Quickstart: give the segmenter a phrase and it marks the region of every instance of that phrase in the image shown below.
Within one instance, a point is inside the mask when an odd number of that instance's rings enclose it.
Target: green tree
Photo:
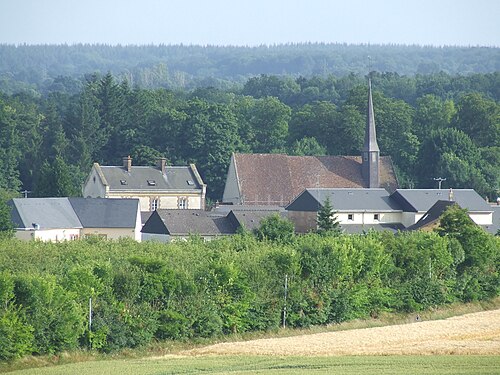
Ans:
[[[273,214],[261,220],[260,225],[254,232],[257,238],[262,241],[267,240],[274,242],[285,244],[291,243],[295,237],[294,224],[290,220],[283,218],[278,214]]]
[[[474,143],[480,147],[489,146],[500,146],[500,106],[492,100],[487,99],[482,95],[478,93],[473,93],[462,96],[457,103],[457,112],[453,122],[456,128],[461,130],[471,137]]]
[[[305,156],[321,156],[326,155],[326,148],[320,145],[316,139],[308,137],[301,138],[303,139],[295,141],[290,150],[288,155]]]
[[[77,196],[80,194],[77,182],[75,179],[70,166],[59,156],[52,162],[45,161],[42,167],[34,190],[34,194],[39,197],[62,197]]]
[[[335,216],[335,213],[329,197],[327,197],[324,201],[321,207],[318,211],[317,216],[317,232],[323,235],[339,235],[341,232],[340,222],[338,220]]]

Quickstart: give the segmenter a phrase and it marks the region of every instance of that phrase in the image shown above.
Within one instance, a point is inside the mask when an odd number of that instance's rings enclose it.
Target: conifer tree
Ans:
[[[338,220],[335,216],[335,212],[331,203],[329,197],[327,197],[318,212],[317,219],[317,232],[324,235],[339,235],[341,232],[340,224]]]

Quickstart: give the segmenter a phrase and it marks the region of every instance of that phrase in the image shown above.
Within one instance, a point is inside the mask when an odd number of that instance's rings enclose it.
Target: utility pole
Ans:
[[[287,298],[288,280],[288,276],[286,273],[285,277],[284,292],[284,300],[283,319],[283,328],[286,328],[286,324],[287,308]]]
[[[441,185],[443,181],[446,181],[446,178],[439,177],[437,178],[432,178],[436,181],[438,181],[438,189],[441,189]]]
[[[89,322],[88,326],[89,330],[89,343],[91,351],[92,349],[92,299],[90,296],[89,301]]]

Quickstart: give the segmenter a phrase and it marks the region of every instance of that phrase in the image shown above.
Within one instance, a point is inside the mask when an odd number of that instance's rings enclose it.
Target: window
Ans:
[[[120,180],[121,185],[128,185],[128,182],[125,180]]]
[[[187,209],[188,207],[188,202],[187,198],[183,197],[180,197],[178,201],[178,208],[181,209]]]
[[[158,199],[152,199],[151,202],[151,211],[156,211],[158,208],[159,204]]]
[[[375,221],[379,221],[379,214],[374,214],[374,219]]]
[[[191,180],[187,180],[187,184],[190,186],[194,186],[194,182]]]
[[[76,240],[80,237],[79,236],[78,234],[70,234],[70,240]]]
[[[348,214],[348,221],[353,221],[353,214]]]
[[[156,181],[154,180],[147,180],[148,186],[156,186]]]

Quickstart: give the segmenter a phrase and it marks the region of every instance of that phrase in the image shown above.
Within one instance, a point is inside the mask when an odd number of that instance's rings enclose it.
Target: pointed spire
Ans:
[[[373,105],[371,85],[371,81],[370,78],[368,82],[369,86],[368,100],[367,117],[365,132],[365,142],[361,153],[362,155],[362,173],[365,183],[368,188],[376,188],[380,187],[379,169],[380,153],[376,137],[375,123]]]
[[[369,88],[368,99],[367,120],[365,132],[365,140],[363,150],[368,152],[373,151],[379,151],[376,135],[375,123],[373,105],[372,93],[371,82],[370,78],[368,82]]]

